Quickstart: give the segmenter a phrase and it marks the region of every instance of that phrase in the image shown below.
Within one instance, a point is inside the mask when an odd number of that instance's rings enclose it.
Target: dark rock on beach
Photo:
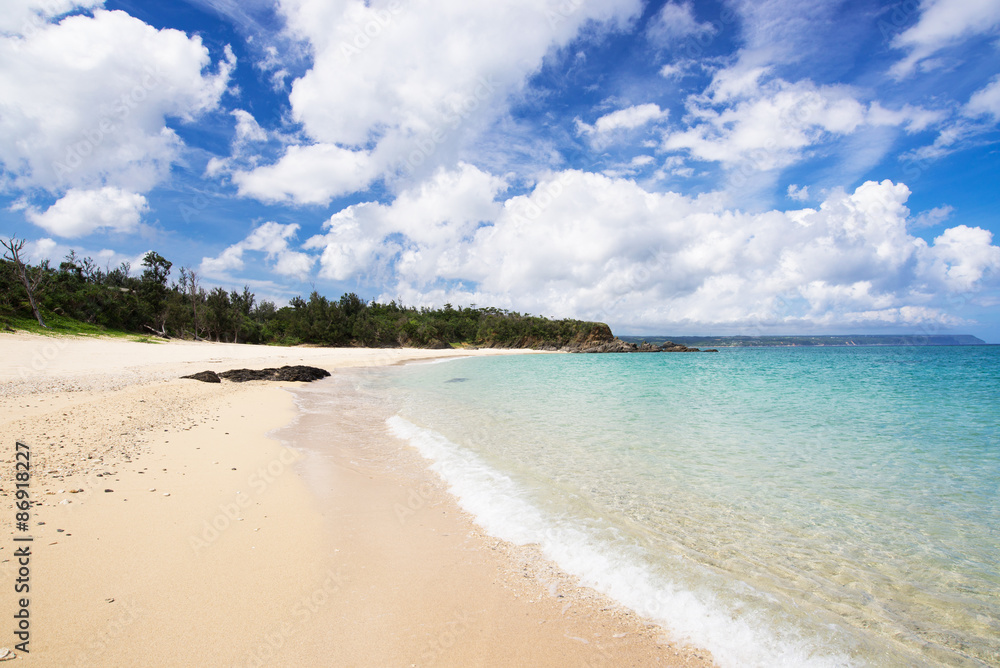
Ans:
[[[242,382],[258,380],[273,380],[277,369],[273,368],[268,368],[257,370],[247,369],[235,369],[219,373],[220,378],[234,382]]]
[[[203,382],[212,383],[220,383],[221,381],[219,375],[214,372],[209,370],[181,377],[181,378],[198,380]]]
[[[218,383],[223,379],[235,382],[242,382],[258,380],[269,381],[309,382],[330,376],[330,372],[320,368],[308,366],[296,365],[298,366],[284,366],[280,368],[267,368],[258,370],[246,369],[236,369],[222,372],[217,374],[211,371],[206,371],[183,377],[208,382]]]
[[[284,366],[277,370],[274,380],[281,381],[287,381],[310,382],[331,376],[330,372],[324,369],[308,366],[296,365],[298,366]]]
[[[219,374],[221,378],[235,382],[242,382],[254,380],[310,382],[330,376],[329,372],[321,368],[297,365],[298,366],[284,366],[280,368],[267,368],[259,370],[243,369],[230,370]]]

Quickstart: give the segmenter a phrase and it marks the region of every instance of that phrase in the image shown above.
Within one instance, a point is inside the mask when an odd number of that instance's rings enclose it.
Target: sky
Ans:
[[[197,274],[205,287],[243,288],[279,304],[314,291],[335,299],[344,293],[417,306],[493,306],[530,314],[606,321],[617,334],[730,334],[967,333],[1000,343],[1000,0],[708,0],[696,2],[621,0],[182,0],[5,0],[0,23],[0,236],[27,239],[32,260],[58,263],[72,250],[110,269],[128,261],[135,273],[150,249]]]

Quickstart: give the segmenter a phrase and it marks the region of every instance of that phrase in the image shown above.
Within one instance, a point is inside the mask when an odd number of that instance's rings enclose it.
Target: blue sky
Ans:
[[[488,304],[548,316],[603,320],[620,334],[969,333],[1000,343],[1000,261],[997,176],[1000,109],[1000,0],[642,2],[638,0],[378,1],[334,0],[198,0],[170,3],[100,0],[12,0],[0,24],[0,231],[29,240],[33,258],[59,261],[71,248],[108,266],[137,261],[149,249],[197,272],[205,286],[252,287],[259,296],[283,303],[296,294],[357,292],[360,296],[417,305]]]

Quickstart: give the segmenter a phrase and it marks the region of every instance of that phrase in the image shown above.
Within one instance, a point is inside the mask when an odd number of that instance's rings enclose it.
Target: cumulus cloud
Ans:
[[[241,195],[253,197],[264,202],[287,202],[301,204],[328,204],[334,197],[365,189],[378,174],[376,165],[369,152],[361,150],[350,150],[330,144],[290,145],[280,160],[275,164],[234,172],[233,177]]]
[[[104,5],[104,0],[5,0],[3,11],[0,15],[0,34],[23,36],[28,36],[44,27],[51,19],[78,9],[90,9]]]
[[[64,196],[43,212],[31,207],[25,212],[28,220],[54,235],[70,238],[76,238],[100,231],[127,233],[137,230],[142,216],[149,208],[145,196],[110,186],[95,190],[70,189]]]
[[[815,325],[948,324],[956,320],[941,301],[945,296],[979,290],[1000,272],[1000,251],[987,230],[962,226],[948,229],[930,243],[907,233],[909,189],[903,184],[867,182],[853,192],[833,191],[818,208],[752,214],[726,209],[719,195],[690,197],[674,193],[651,193],[629,180],[575,171],[550,174],[529,193],[499,201],[505,184],[467,164],[455,172],[439,171],[432,183],[406,193],[390,205],[367,203],[346,208],[327,221],[325,234],[310,238],[305,247],[322,251],[321,274],[332,279],[366,278],[387,285],[382,299],[400,298],[409,303],[489,303],[534,313],[601,319],[620,327],[743,328],[773,325],[789,330]]]
[[[190,37],[174,29],[158,30],[123,12],[96,10],[92,16],[72,15],[56,24],[44,23],[24,36],[0,36],[0,88],[5,92],[0,102],[0,162],[10,184],[18,188],[42,188],[54,193],[71,188],[90,188],[112,185],[138,192],[147,191],[167,173],[182,149],[182,141],[166,123],[167,116],[189,120],[217,106],[235,62],[231,50],[215,74],[206,71],[212,61],[199,37]]]
[[[494,198],[507,187],[503,181],[468,164],[460,163],[453,172],[441,169],[419,187],[405,191],[390,205],[364,203],[346,208],[331,217],[324,225],[325,233],[307,240],[305,248],[322,250],[320,275],[337,281],[367,272],[383,275],[390,263],[412,279],[426,284],[441,279],[459,278],[471,259],[466,253],[466,242],[474,237],[481,224],[487,224],[500,216],[501,208]]]
[[[243,269],[245,263],[243,254],[247,251],[262,252],[271,264],[269,268],[277,274],[303,280],[307,277],[315,262],[315,258],[305,253],[295,251],[290,248],[289,241],[295,239],[299,227],[298,223],[284,225],[274,222],[266,222],[253,230],[244,240],[228,247],[216,257],[203,257],[200,268],[204,275],[214,278],[227,278],[231,272]]]
[[[612,0],[586,3],[468,2],[461,0],[416,0],[411,3],[366,3],[359,0],[331,3],[324,0],[284,0],[279,4],[290,33],[312,45],[313,67],[293,83],[289,98],[292,118],[302,124],[307,141],[273,165],[259,167],[240,175],[241,194],[269,201],[323,202],[339,193],[364,188],[379,176],[430,172],[446,156],[454,157],[456,151],[506,111],[508,98],[519,91],[551,50],[567,45],[585,27],[611,29],[621,27],[642,11],[640,0]],[[306,189],[295,185],[318,159],[336,161],[328,186],[318,175],[311,175]]]
[[[928,250],[926,258],[921,258],[927,265],[924,271],[935,278],[950,292],[964,292],[972,290],[983,278],[987,271],[995,271],[1000,268],[1000,248],[992,245],[992,232],[980,228],[961,225],[948,229],[934,240],[933,246]]]
[[[929,58],[940,51],[973,36],[995,32],[1000,26],[1000,0],[923,0],[920,4],[920,17],[916,24],[893,38],[892,46],[909,52],[905,57],[892,66],[890,73],[900,79],[911,74],[923,63],[927,64]]]

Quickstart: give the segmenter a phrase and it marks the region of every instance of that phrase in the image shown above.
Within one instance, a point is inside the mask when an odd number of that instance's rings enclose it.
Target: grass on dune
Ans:
[[[12,315],[0,317],[0,330],[10,330],[52,336],[108,337],[146,343],[163,343],[157,338],[125,331],[110,329],[100,326],[87,323],[50,312],[46,312],[41,315],[47,326],[43,328],[33,317],[27,317]]]

